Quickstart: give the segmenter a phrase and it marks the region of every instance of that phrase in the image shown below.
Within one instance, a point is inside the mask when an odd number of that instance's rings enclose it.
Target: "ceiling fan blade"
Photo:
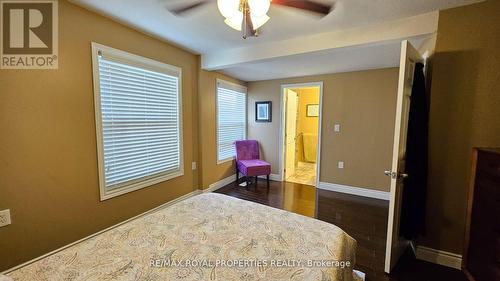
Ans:
[[[194,9],[209,3],[213,1],[207,0],[202,0],[195,3],[188,5],[176,8],[168,9],[170,12],[176,15],[181,15],[186,13]]]
[[[327,5],[311,1],[305,0],[272,0],[272,4],[284,6],[291,7],[316,13],[320,14],[325,15],[329,14],[333,7],[333,5]]]

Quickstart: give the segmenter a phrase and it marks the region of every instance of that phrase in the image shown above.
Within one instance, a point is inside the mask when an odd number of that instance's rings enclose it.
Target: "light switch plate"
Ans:
[[[0,211],[0,227],[6,226],[11,224],[10,209],[6,209],[8,210],[4,210]]]
[[[339,169],[343,169],[344,167],[344,162],[343,161],[339,161],[338,163],[338,167]]]
[[[335,125],[334,123],[334,132],[340,132],[341,128],[340,124],[336,123]]]
[[[196,162],[192,162],[192,170],[196,170],[197,168],[197,163]]]

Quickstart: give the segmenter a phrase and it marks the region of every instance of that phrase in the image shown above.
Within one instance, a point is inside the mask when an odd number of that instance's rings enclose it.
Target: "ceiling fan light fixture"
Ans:
[[[241,31],[242,29],[243,13],[241,12],[237,12],[239,13],[235,13],[234,16],[225,19],[224,22],[229,26],[234,29],[238,31]]]
[[[248,0],[248,4],[250,8],[251,14],[258,17],[266,15],[269,10],[270,6],[270,0]]]
[[[259,28],[265,24],[270,18],[267,14],[269,10],[271,2],[270,0],[217,0],[217,5],[220,12],[225,18],[224,22],[229,26],[235,30],[242,31],[242,27],[244,19],[244,13],[248,13],[249,18],[248,18],[251,23],[250,27],[254,33]],[[247,29],[249,27],[244,27]]]
[[[240,0],[217,0],[217,5],[220,12],[226,19],[231,18],[233,18],[239,11],[241,14],[240,7]]]
[[[243,14],[240,12],[236,14],[231,18],[226,18],[224,21],[227,25],[234,29],[238,31],[242,31],[242,26]],[[270,17],[266,15],[258,17],[252,15],[251,17],[253,25],[254,25],[254,29],[257,29],[264,25],[270,18]]]
[[[266,23],[271,18],[267,15],[265,14],[262,16],[251,16],[254,27],[254,29],[258,29]]]

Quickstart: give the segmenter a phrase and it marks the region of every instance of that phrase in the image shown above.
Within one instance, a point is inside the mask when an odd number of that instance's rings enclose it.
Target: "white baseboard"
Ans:
[[[270,174],[270,180],[275,181],[282,181],[281,176],[282,175],[276,174]],[[259,176],[259,178],[266,179],[266,178],[265,174],[264,176]]]
[[[449,252],[434,249],[422,246],[416,246],[416,259],[422,260],[441,265],[461,270],[462,257],[461,255]]]
[[[235,181],[236,181],[236,175],[234,174],[230,176],[222,179],[214,183],[210,184],[208,188],[204,189],[203,192],[212,192],[225,186]]]
[[[97,232],[88,236],[66,245],[62,247],[43,255],[21,264],[7,270],[3,272],[0,272],[0,274],[7,274],[18,269],[47,257],[70,247],[101,234],[112,229],[153,212],[170,206],[191,197],[203,193],[199,190],[196,190],[189,193],[174,199],[154,208],[133,217],[119,223]]]
[[[205,192],[212,192],[234,182],[236,179],[235,174],[232,175],[209,185],[209,187],[201,191]],[[281,176],[277,174],[270,174],[270,180],[277,181],[281,181]],[[259,178],[266,179],[266,176],[259,176]],[[240,178],[244,176],[240,175]]]
[[[318,188],[320,189],[333,191],[343,193],[366,197],[379,199],[386,200],[390,200],[390,193],[388,192],[381,191],[363,188],[344,185],[330,183],[324,182],[319,182]]]

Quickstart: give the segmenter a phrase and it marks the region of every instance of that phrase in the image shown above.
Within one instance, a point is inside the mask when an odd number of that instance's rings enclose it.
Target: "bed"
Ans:
[[[356,242],[341,229],[331,224],[267,206],[215,193],[207,193],[192,197],[168,207],[156,211],[124,224],[11,272],[6,275],[14,280],[280,280],[358,280],[352,269],[355,261]]]

